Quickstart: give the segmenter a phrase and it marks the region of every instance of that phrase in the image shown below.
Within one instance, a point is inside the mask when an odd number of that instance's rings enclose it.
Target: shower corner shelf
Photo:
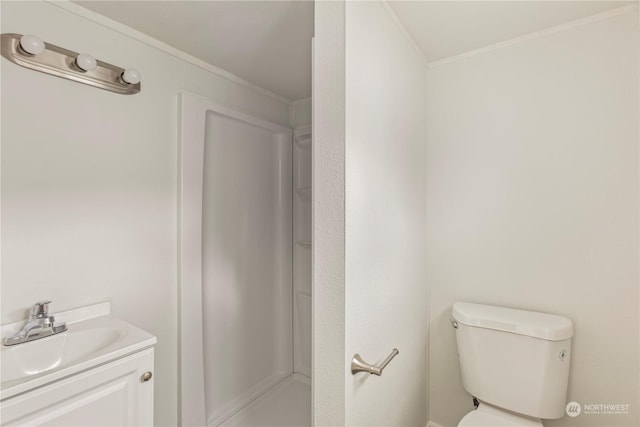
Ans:
[[[311,197],[312,191],[310,187],[301,187],[303,188],[298,188],[296,189],[296,193],[299,197],[307,199]]]
[[[311,241],[303,240],[298,240],[300,241],[296,241],[296,242],[298,245],[310,247],[312,244],[312,242]]]
[[[309,136],[302,139],[296,139],[296,146],[301,149],[309,149],[311,146],[311,136]]]
[[[306,127],[304,128],[298,129],[294,131],[294,140],[297,147],[301,149],[307,149],[311,147],[312,139],[312,131],[311,127]]]

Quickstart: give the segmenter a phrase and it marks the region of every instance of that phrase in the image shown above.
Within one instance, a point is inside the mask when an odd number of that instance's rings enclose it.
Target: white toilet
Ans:
[[[554,419],[564,417],[568,382],[573,325],[570,320],[562,316],[470,303],[454,303],[451,321],[456,330],[456,337],[463,387],[480,402],[479,407],[462,418],[457,427],[497,427],[502,426],[539,427],[543,425],[541,419]]]

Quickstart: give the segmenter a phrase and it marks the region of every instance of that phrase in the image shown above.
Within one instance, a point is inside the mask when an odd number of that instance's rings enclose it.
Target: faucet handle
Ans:
[[[32,307],[30,313],[30,317],[33,319],[44,318],[48,316],[48,307],[51,302],[50,300],[43,300],[35,303]]]

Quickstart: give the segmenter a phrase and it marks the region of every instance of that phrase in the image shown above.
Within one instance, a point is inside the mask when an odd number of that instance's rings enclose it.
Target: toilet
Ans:
[[[564,416],[568,383],[573,327],[571,320],[563,316],[471,303],[460,302],[453,304],[451,322],[455,330],[462,381],[465,390],[479,401],[479,406],[462,418],[457,427],[543,427],[542,419],[556,419]]]

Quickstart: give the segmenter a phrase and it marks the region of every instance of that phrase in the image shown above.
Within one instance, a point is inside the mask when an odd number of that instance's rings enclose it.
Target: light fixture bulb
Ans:
[[[37,55],[41,53],[45,50],[45,45],[43,41],[39,37],[32,35],[23,35],[20,39],[20,46],[24,52],[30,55]]]
[[[140,73],[135,69],[127,69],[122,73],[121,78],[125,83],[130,84],[136,84],[140,82]]]
[[[97,60],[90,55],[85,53],[81,53],[76,57],[75,62],[78,68],[84,71],[91,71],[97,68]]]

